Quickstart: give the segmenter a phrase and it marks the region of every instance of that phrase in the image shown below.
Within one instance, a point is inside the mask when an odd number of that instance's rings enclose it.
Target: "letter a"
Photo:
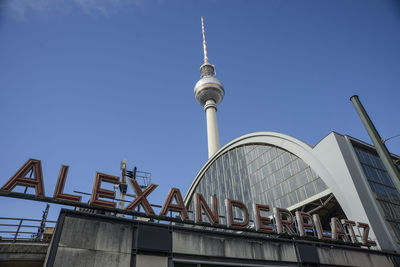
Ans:
[[[7,183],[0,190],[12,192],[13,188],[18,185],[30,187],[35,187],[36,197],[45,197],[42,175],[42,171],[41,164],[40,160],[33,159],[29,159],[16,173],[13,177],[11,177]],[[30,170],[32,170],[34,174],[34,178],[27,178],[25,177]]]
[[[179,212],[182,220],[189,220],[189,217],[181,195],[180,190],[176,188],[172,188],[169,193],[160,213],[160,216],[166,216],[169,210],[170,211]],[[175,200],[177,204],[172,204],[173,200]]]

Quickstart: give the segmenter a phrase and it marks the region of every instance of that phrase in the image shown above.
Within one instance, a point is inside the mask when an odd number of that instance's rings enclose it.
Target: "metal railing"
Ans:
[[[39,219],[15,218],[4,217],[0,217],[0,241],[15,242],[21,241],[30,242],[50,242],[51,237],[55,229],[56,221],[52,221],[48,220],[44,221]]]

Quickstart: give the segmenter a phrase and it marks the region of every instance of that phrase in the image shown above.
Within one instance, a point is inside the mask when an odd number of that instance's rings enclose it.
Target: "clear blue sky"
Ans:
[[[206,123],[203,108],[194,100],[193,87],[199,78],[199,68],[203,60],[200,16],[204,15],[210,62],[216,65],[217,76],[225,85],[226,95],[217,113],[222,146],[238,136],[255,131],[275,131],[290,135],[313,145],[332,131],[350,135],[365,141],[370,141],[349,99],[354,94],[358,94],[383,138],[400,134],[399,114],[400,54],[400,4],[395,0],[277,1],[168,1],[122,0],[116,1],[94,0],[2,0],[0,6],[0,185],[4,184],[28,158],[34,158],[42,161],[46,195],[52,196],[61,164],[70,165],[65,192],[71,193],[75,190],[91,192],[95,171],[120,175],[119,164],[126,157],[129,167],[151,172],[153,183],[160,185],[152,195],[153,203],[162,204],[170,187],[179,187],[184,194],[198,171],[207,160]],[[46,204],[0,197],[2,210],[0,216],[39,218]],[[400,137],[386,143],[392,152],[400,155]],[[59,209],[52,205],[49,219],[57,219]]]

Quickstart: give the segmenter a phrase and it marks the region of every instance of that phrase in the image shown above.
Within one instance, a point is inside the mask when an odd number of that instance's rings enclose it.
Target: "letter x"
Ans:
[[[133,210],[137,205],[141,204],[145,211],[147,215],[155,215],[155,213],[151,206],[146,197],[158,186],[154,184],[150,184],[143,192],[140,187],[136,180],[130,179],[129,180],[132,186],[136,193],[136,197],[134,201],[130,203],[128,207],[125,209],[129,210]]]

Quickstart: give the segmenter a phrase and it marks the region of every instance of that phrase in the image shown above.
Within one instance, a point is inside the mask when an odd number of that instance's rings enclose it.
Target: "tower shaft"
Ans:
[[[208,154],[209,158],[213,155],[219,150],[220,146],[219,136],[218,129],[216,111],[217,113],[217,106],[214,100],[210,99],[211,100],[207,100],[204,109],[206,113],[207,130],[208,146]]]

